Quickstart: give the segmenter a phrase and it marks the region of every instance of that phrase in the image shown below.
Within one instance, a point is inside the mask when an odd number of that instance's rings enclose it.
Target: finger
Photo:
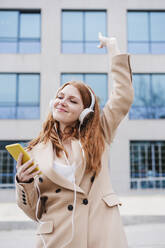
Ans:
[[[18,169],[19,165],[20,167],[22,163],[23,153],[20,153],[18,157],[17,164],[16,168],[17,167]]]
[[[104,45],[100,44],[96,46],[99,48],[103,48],[103,46]]]
[[[99,39],[103,38],[102,37],[102,33],[100,31],[98,34]]]
[[[40,173],[41,173],[40,169],[39,171],[33,173],[28,176],[26,176],[27,179],[25,180],[30,180],[30,179],[35,177],[36,176]]]
[[[37,170],[39,171],[35,172],[32,174],[34,178],[37,174],[38,176],[41,172],[41,170]]]
[[[29,167],[26,171],[26,174],[31,174],[38,166],[38,164],[34,164],[34,165]]]
[[[33,165],[31,164],[35,161],[32,159],[30,159],[30,160],[23,164],[21,168],[22,168],[22,172],[25,172],[23,171],[27,170],[27,168],[31,165]]]

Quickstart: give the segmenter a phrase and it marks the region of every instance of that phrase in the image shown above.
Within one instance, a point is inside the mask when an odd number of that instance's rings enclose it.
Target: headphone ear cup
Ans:
[[[87,116],[89,113],[94,112],[91,108],[87,108],[83,110],[80,115],[79,118],[80,123],[82,124],[84,120]]]

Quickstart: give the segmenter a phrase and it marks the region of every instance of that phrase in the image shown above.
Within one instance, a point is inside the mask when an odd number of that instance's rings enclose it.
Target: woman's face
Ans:
[[[67,85],[60,91],[58,93],[57,97],[54,102],[54,117],[58,122],[59,120],[61,130],[62,130],[67,126],[72,124],[79,118],[80,114],[84,108],[81,96],[77,88],[71,85]]]

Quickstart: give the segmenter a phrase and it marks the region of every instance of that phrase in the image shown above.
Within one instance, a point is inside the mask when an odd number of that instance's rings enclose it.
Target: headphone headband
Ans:
[[[91,90],[88,86],[86,86],[90,93],[91,97],[91,103],[89,107],[84,109],[81,113],[79,117],[80,125],[81,125],[86,117],[89,113],[94,112],[95,98],[95,97],[92,91]]]
[[[87,87],[90,93],[91,97],[91,104],[89,108],[93,110],[95,103],[95,98],[93,93],[89,87]]]

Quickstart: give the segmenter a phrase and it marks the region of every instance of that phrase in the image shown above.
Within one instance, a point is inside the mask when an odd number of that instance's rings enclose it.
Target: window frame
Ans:
[[[8,37],[2,38],[0,35],[0,43],[2,42],[6,43],[4,42],[12,43],[14,41],[16,44],[16,51],[14,52],[9,52],[9,54],[31,54],[33,53],[31,52],[20,52],[20,42],[25,42],[23,41],[30,42],[28,41],[34,42],[32,41],[36,42],[38,41],[40,45],[40,51],[34,53],[33,51],[34,54],[38,54],[41,53],[42,46],[41,45],[41,35],[42,37],[41,28],[41,9],[14,9],[8,8],[10,9],[5,9],[1,8],[0,11],[17,11],[18,13],[18,29],[17,36],[16,38],[12,38]],[[20,28],[21,24],[20,19],[21,14],[40,14],[40,38],[21,38],[20,35]],[[2,53],[1,51],[0,54],[8,54],[8,52]]]
[[[101,53],[92,53],[86,52],[86,45],[85,47],[86,42],[90,43],[94,43],[94,42],[98,43],[98,40],[91,41],[86,41],[85,38],[85,13],[90,12],[104,12],[105,14],[105,19],[106,17],[105,24],[105,37],[107,34],[107,9],[61,9],[61,48],[60,50],[61,54],[99,54]],[[63,13],[66,12],[82,12],[83,16],[83,28],[82,26],[83,34],[83,40],[78,43],[82,43],[83,51],[81,52],[76,53],[68,52],[63,52],[63,44],[68,42],[72,44],[77,43],[79,41],[76,41],[72,40],[73,41],[67,40],[69,41],[63,40],[63,30],[62,32],[63,26]],[[104,48],[103,47],[101,55],[102,54],[108,53],[107,52],[106,48]]]
[[[135,10],[129,9],[127,11],[127,51],[132,53],[133,54],[165,54],[165,51],[162,53],[153,52],[152,49],[152,44],[165,44],[165,40],[163,41],[152,41],[151,38],[151,13],[165,13],[165,9],[163,10],[147,10],[141,9],[143,10],[137,9],[133,9]],[[129,23],[128,25],[128,17],[129,13],[147,13],[148,23],[148,32],[149,34],[148,41],[133,41],[128,39],[129,28],[128,27]],[[132,43],[147,44],[148,44],[148,52],[144,53],[143,52],[139,52],[135,53],[131,51],[129,51],[129,44],[134,44]]]
[[[130,140],[129,146],[130,162],[130,189],[131,191],[136,190],[160,190],[164,189],[165,191],[165,140]],[[135,155],[133,159],[133,149],[134,151],[136,150],[132,148],[136,145],[138,149],[135,152],[141,155],[136,158]],[[158,158],[156,158],[156,145],[158,148]],[[157,159],[161,160],[161,163],[159,160],[158,166],[156,162]],[[142,152],[146,155],[142,157],[141,158]],[[144,146],[144,151],[142,151],[142,146]],[[136,170],[134,170],[135,165],[136,166]],[[150,169],[148,167],[152,167],[152,170]],[[164,152],[163,151],[162,147],[164,147]],[[157,168],[159,172],[157,172],[156,168]],[[164,153],[164,158],[162,155]],[[163,162],[164,160],[163,165],[162,164],[162,160]],[[145,161],[145,164],[142,163]],[[154,161],[151,159],[155,159]],[[151,154],[148,153],[151,152]],[[161,169],[164,168],[164,170]],[[150,160],[150,165],[149,163]],[[160,153],[161,150],[161,154]]]
[[[147,75],[149,76],[149,80],[150,94],[151,94],[150,98],[153,99],[154,92],[152,88],[153,78],[153,76],[158,75],[164,75],[165,77],[165,73],[133,73],[133,77],[138,75],[142,76],[145,75],[143,76]],[[129,112],[129,120],[152,120],[152,119],[154,120],[165,119],[165,117],[163,118],[164,117],[160,118],[161,117],[157,118],[155,116],[155,118],[148,116],[147,116],[144,118],[131,118],[131,112],[133,112],[133,109],[138,108],[136,109],[141,108],[146,108],[149,106],[137,106],[135,105],[134,107],[134,103],[133,103]],[[151,106],[150,104],[150,108],[153,109],[162,108],[164,107],[165,109],[165,105],[163,106],[153,106],[155,105]],[[156,116],[155,110],[154,112],[153,110],[153,114]]]
[[[0,102],[0,107],[14,107],[15,109],[15,111],[14,118],[0,118],[0,120],[7,120],[11,119],[18,120],[24,119],[22,120],[32,120],[36,119],[36,120],[40,119],[40,106],[41,86],[41,77],[40,73],[33,73],[35,72],[29,73],[31,72],[25,73],[10,73],[4,72],[6,73],[0,73],[0,75],[16,75],[16,86],[15,97],[15,101],[13,105],[11,104],[4,106],[6,105],[1,105],[1,103]],[[38,103],[36,104],[30,103],[32,104],[20,104],[19,101],[19,94],[18,96],[19,90],[19,76],[22,75],[37,75],[39,80],[38,95]],[[18,107],[38,107],[39,109],[39,117],[37,118],[32,118],[34,119],[28,118],[18,118]]]

